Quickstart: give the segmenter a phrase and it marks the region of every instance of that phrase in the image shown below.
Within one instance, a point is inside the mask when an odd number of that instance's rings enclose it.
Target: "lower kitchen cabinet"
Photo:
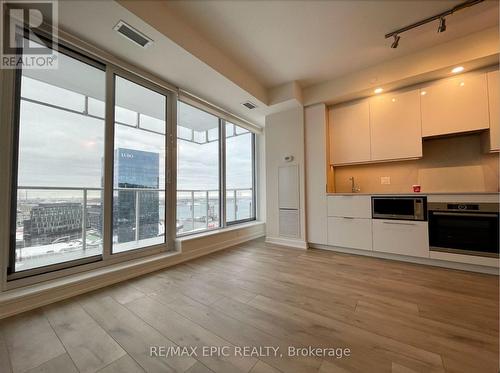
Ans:
[[[372,250],[372,219],[343,217],[328,217],[328,245],[349,248],[367,250]]]
[[[327,196],[327,212],[328,216],[337,217],[364,218],[371,218],[372,215],[371,210],[371,196],[367,195],[345,195]]]
[[[428,223],[419,221],[386,220],[380,219],[372,219],[373,239],[373,251],[383,252],[404,255],[422,257],[429,257]]]

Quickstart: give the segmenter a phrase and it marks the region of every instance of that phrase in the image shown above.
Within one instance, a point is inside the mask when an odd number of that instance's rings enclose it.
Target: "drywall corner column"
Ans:
[[[266,183],[266,241],[273,243],[300,248],[307,248],[306,237],[305,210],[305,168],[304,145],[304,110],[302,106],[298,106],[284,111],[271,114],[266,117],[265,133]],[[279,233],[278,182],[278,171],[281,166],[295,165],[298,166],[299,174],[299,220],[300,234],[298,238],[280,237]],[[290,162],[285,161],[285,156],[293,156],[293,160]]]
[[[304,112],[305,140],[305,176],[306,198],[306,223],[307,241],[312,243],[321,244],[327,244],[327,177],[328,170],[327,153],[327,109],[325,104],[319,104],[305,108]]]

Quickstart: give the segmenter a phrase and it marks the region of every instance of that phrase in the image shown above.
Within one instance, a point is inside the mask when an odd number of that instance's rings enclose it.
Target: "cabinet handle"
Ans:
[[[441,216],[451,216],[470,217],[498,217],[498,215],[496,214],[479,213],[451,212],[438,212],[432,211],[430,212],[434,215]]]
[[[394,222],[389,222],[385,221],[382,223],[386,224],[395,225],[401,225],[414,226],[417,224],[415,223],[410,223]]]
[[[343,217],[343,219],[350,219],[351,220],[356,218],[353,217]]]

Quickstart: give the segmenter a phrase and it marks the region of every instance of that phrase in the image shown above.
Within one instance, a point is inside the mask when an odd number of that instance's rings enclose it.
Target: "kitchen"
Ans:
[[[499,163],[500,137],[498,96],[499,74],[497,65],[471,70],[460,65],[441,72],[441,78],[388,91],[378,87],[365,98],[332,105],[316,105],[305,109],[306,159],[324,160],[324,177],[306,177],[306,188],[319,191],[323,180],[323,195],[308,195],[308,200],[315,199],[307,214],[308,240],[311,247],[468,270],[498,274],[498,219]],[[324,215],[317,212],[319,206],[323,206]]]

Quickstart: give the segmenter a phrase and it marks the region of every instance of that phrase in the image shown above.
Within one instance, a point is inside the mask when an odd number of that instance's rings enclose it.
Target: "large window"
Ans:
[[[141,78],[114,65],[61,45],[58,50],[58,69],[25,69],[6,72],[2,82],[14,88],[15,100],[2,107],[12,107],[12,122],[0,130],[14,140],[12,148],[8,148],[12,161],[12,196],[11,209],[3,214],[10,217],[10,236],[8,280],[23,278],[23,283],[35,283],[41,274],[62,270],[49,278],[76,271],[73,267],[81,265],[82,270],[172,249],[175,236],[219,228],[255,218],[254,161],[254,134],[214,114],[217,110],[199,108],[176,100],[174,92],[162,85]],[[177,109],[177,131],[170,119]],[[175,156],[177,160],[177,173],[173,172]],[[170,189],[177,184],[177,190]]]
[[[104,152],[104,117],[102,112],[90,110],[90,101],[95,102],[97,106],[104,107],[105,87],[104,65],[86,63],[67,54],[59,53],[58,70],[23,70],[20,76],[20,95],[18,103],[18,123],[17,202],[15,210],[15,247],[11,255],[11,270],[17,272],[101,255],[103,246],[102,219],[103,204],[101,182],[103,176],[102,163]]]
[[[226,134],[226,145],[225,149],[226,155],[226,223],[233,223],[239,221],[249,220],[255,218],[254,178],[254,135],[247,130],[231,123],[227,123],[225,132]]]
[[[220,224],[219,183],[219,119],[214,116],[187,104],[178,102],[177,153],[177,233],[181,234],[210,229],[218,228]]]
[[[182,235],[221,227],[239,222],[255,219],[254,166],[254,134],[245,129],[185,103],[178,103],[177,150],[177,234]],[[226,186],[224,190],[220,190],[224,182]]]

